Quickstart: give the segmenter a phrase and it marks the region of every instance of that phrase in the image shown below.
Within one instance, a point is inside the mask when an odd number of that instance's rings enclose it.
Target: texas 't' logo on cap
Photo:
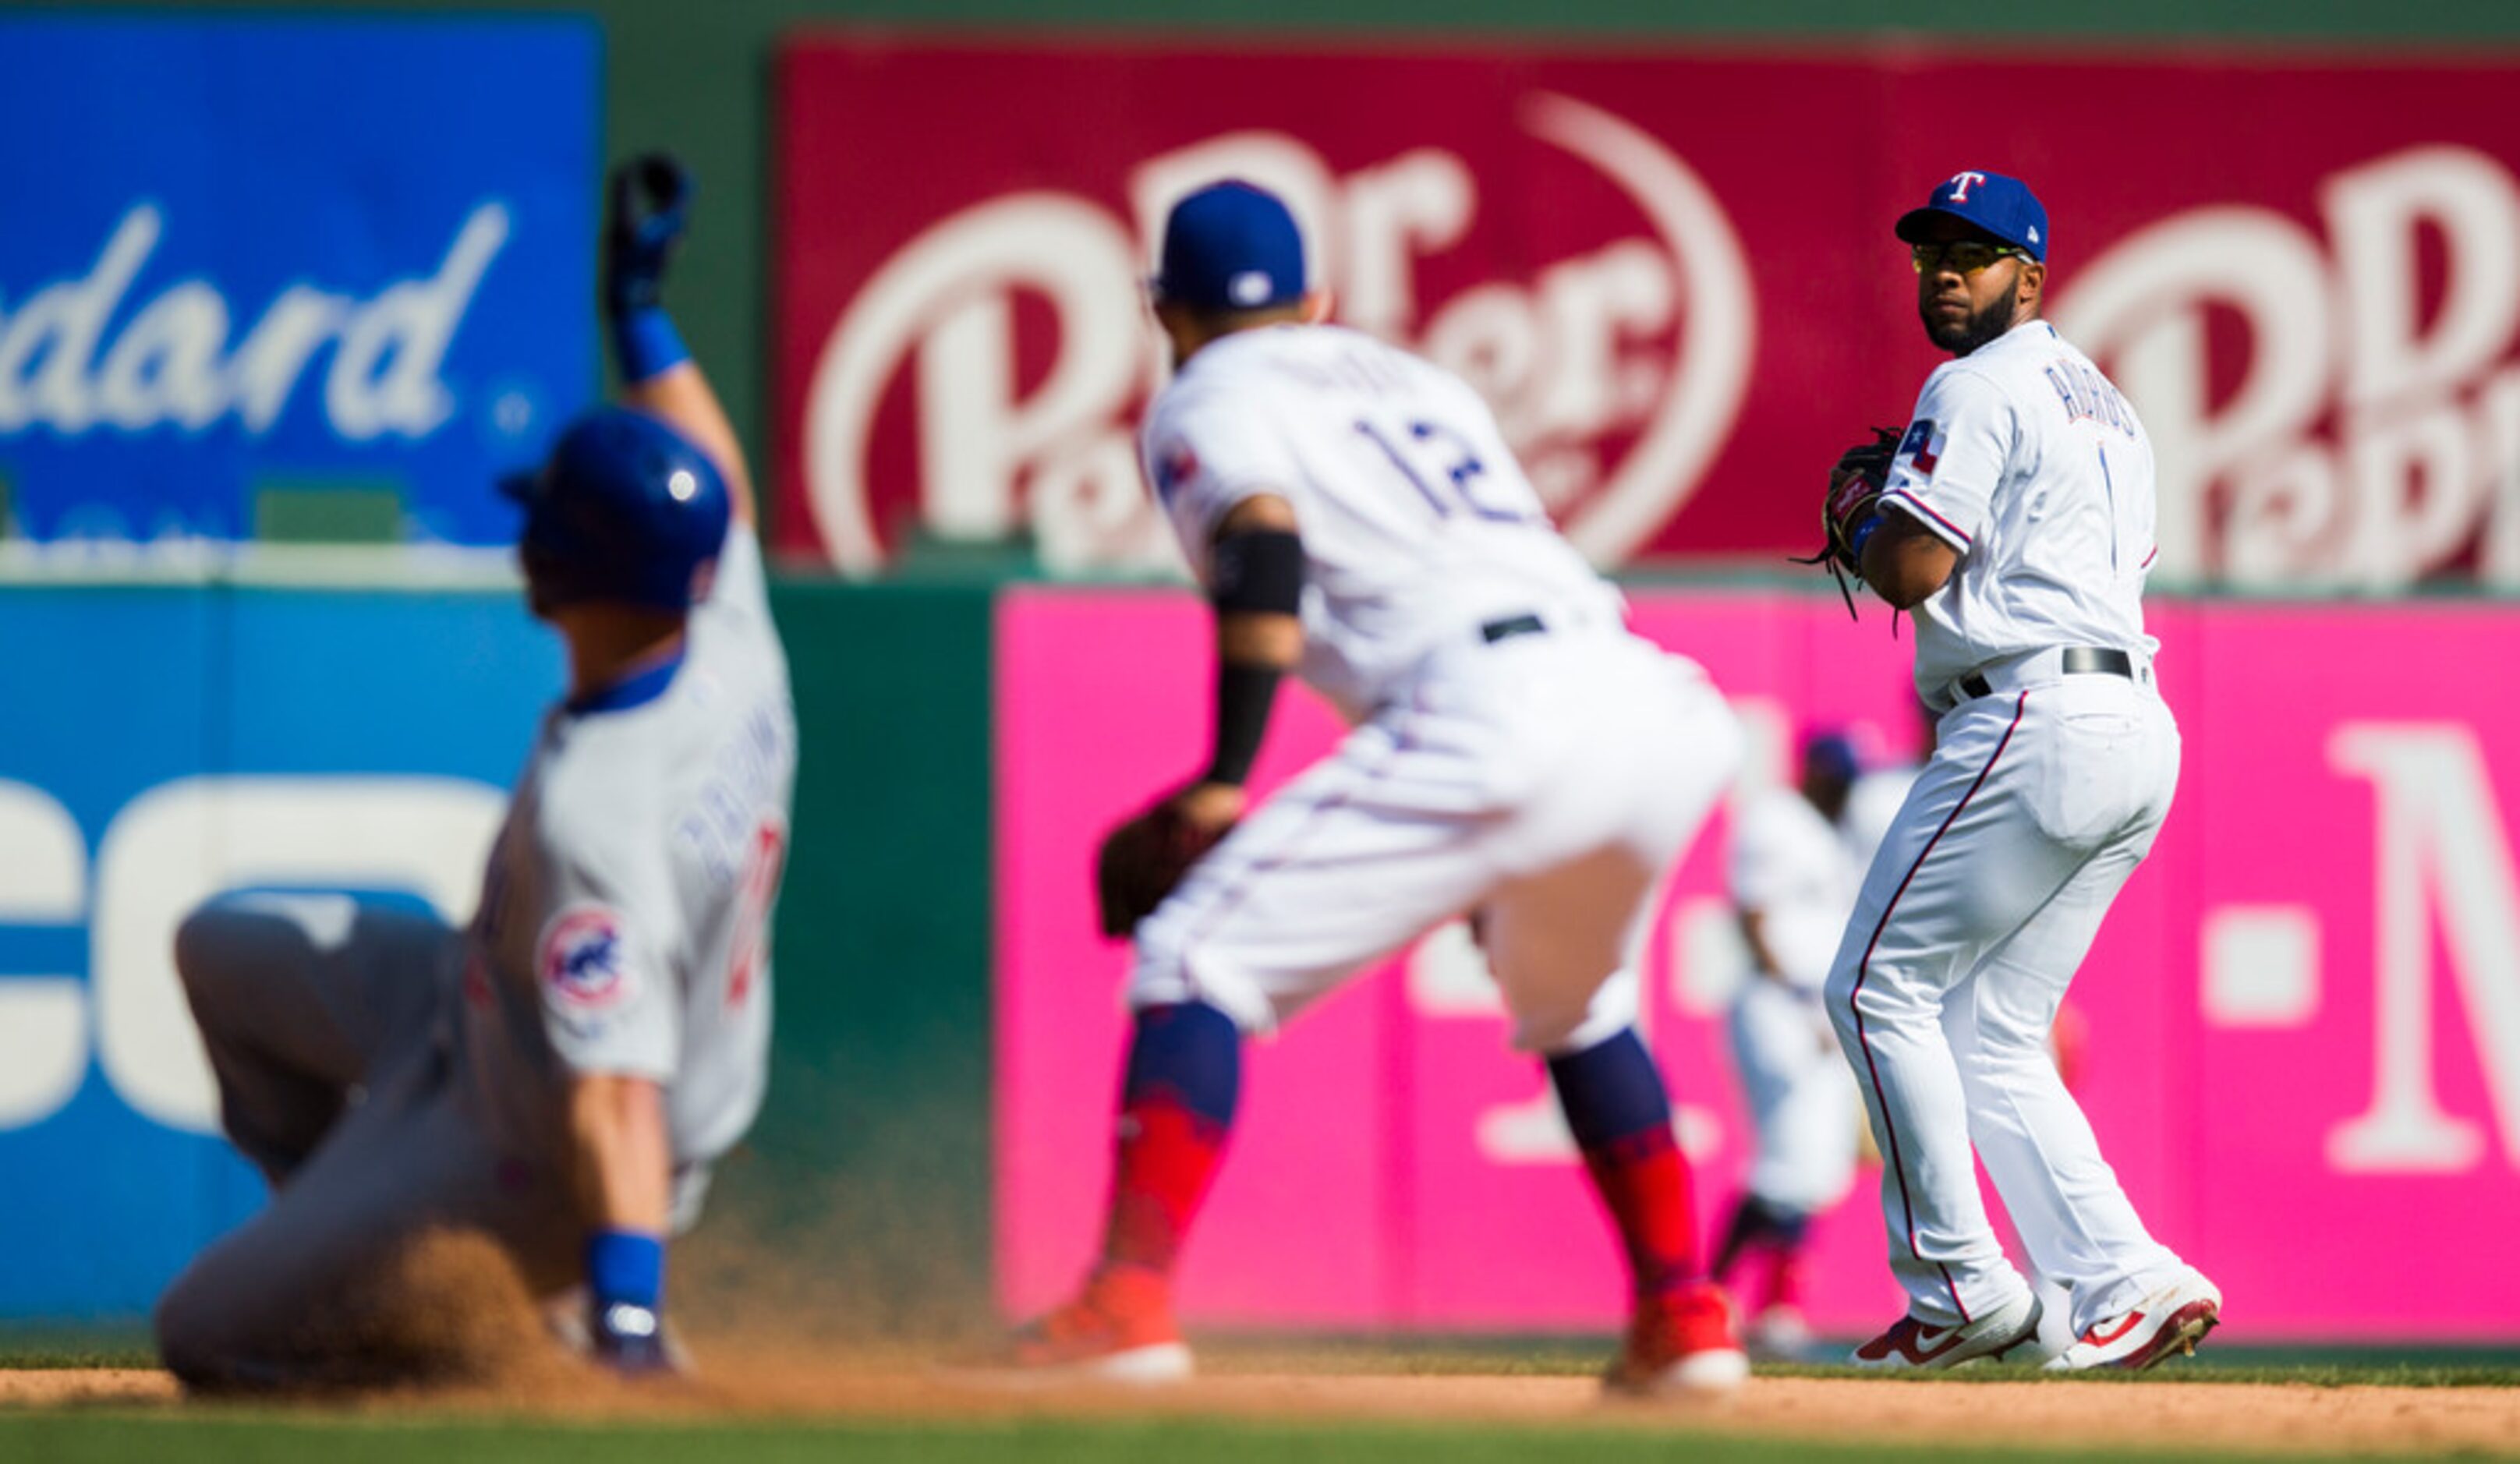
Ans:
[[[2004,174],[1964,169],[1936,184],[1925,204],[1901,216],[1893,230],[1899,240],[1921,244],[1936,237],[1937,219],[1956,219],[1995,241],[2017,247],[2036,261],[2046,261],[2049,224],[2044,205],[2024,182]]]

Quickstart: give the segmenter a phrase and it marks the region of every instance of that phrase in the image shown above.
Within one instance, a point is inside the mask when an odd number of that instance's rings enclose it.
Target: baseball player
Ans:
[[[1294,220],[1275,196],[1230,181],[1190,194],[1168,215],[1153,297],[1178,372],[1150,407],[1142,442],[1150,481],[1213,609],[1218,656],[1214,748],[1205,770],[1105,841],[1104,930],[1136,935],[1127,999],[1135,1014],[1105,1241],[1080,1295],[1015,1335],[1020,1363],[1149,1381],[1191,1370],[1170,1301],[1177,1255],[1217,1166],[1237,1108],[1241,1039],[1269,1032],[1434,926],[1469,912],[1512,1015],[1514,1045],[1541,1056],[1630,1264],[1635,1308],[1612,1386],[1642,1391],[1731,1387],[1747,1372],[1723,1297],[1705,1278],[1665,1087],[1637,1031],[1639,950],[1658,883],[1733,773],[1741,736],[1722,698],[1699,669],[1627,633],[1622,599],[1554,530],[1485,405],[1460,380],[1362,333],[1322,324]],[[1342,744],[1245,821],[1245,785],[1282,675],[1293,670],[1353,722]]]
[[[1844,808],[1836,822],[1859,876],[1869,865],[1934,745],[1934,725],[1939,715],[1919,702],[1914,707],[1921,726],[1920,747],[1915,760],[1884,761],[1862,768],[1846,795]]]
[[[476,914],[467,930],[339,897],[244,896],[212,902],[180,928],[176,962],[218,1081],[225,1131],[272,1181],[271,1205],[202,1254],[161,1299],[156,1328],[167,1366],[195,1387],[248,1388],[397,1382],[398,1360],[348,1347],[325,1322],[353,1316],[399,1246],[439,1225],[484,1232],[506,1250],[537,1296],[585,1288],[585,1332],[595,1357],[628,1373],[668,1366],[661,1322],[666,1239],[696,1220],[712,1165],[748,1128],[763,1094],[770,1017],[769,926],[782,874],[796,745],[786,662],[768,608],[749,488],[734,432],[656,297],[667,258],[684,230],[689,183],[671,160],[650,156],[614,175],[605,289],[626,402],[577,419],[537,473],[502,485],[524,510],[519,549],[531,609],[567,643],[570,687],[544,721],[490,856]]]
[[[1745,807],[1732,829],[1728,884],[1753,969],[1730,1008],[1730,1032],[1736,1068],[1755,1123],[1756,1156],[1714,1263],[1714,1275],[1740,1296],[1732,1274],[1744,1260],[1762,1259],[1769,1270],[1745,1334],[1752,1352],[1778,1357],[1798,1356],[1811,1340],[1799,1309],[1800,1265],[1811,1220],[1842,1199],[1852,1185],[1858,1149],[1858,1101],[1822,1002],[1822,989],[1854,898],[1859,870],[1838,828],[1860,771],[1854,746],[1842,735],[1822,734],[1804,743],[1798,785],[1771,789]]]
[[[1914,687],[1941,713],[1936,745],[1869,868],[1832,967],[1826,998],[1880,1147],[1891,1267],[1910,1297],[1908,1314],[1856,1352],[1859,1364],[1934,1368],[2008,1353],[2036,1336],[2041,1308],[2026,1280],[2004,1260],[1975,1185],[1972,1149],[1996,1183],[2034,1265],[2071,1295],[2073,1342],[2049,1366],[2144,1368],[2193,1345],[2219,1320],[2220,1296],[2209,1281],[2146,1232],[2049,1057],[2048,1029],[2112,900],[2151,846],[2170,805],[2180,758],[2179,732],[2156,688],[2140,596],[2156,548],[2151,446],[2124,396],[2041,316],[2049,236],[2046,211],[2024,183],[1999,174],[1965,170],[1938,185],[1894,230],[1912,248],[1924,331],[1952,359],[1931,375],[1895,448],[1853,450],[1833,475],[1826,516],[1834,552],[1885,600],[1916,617]]]

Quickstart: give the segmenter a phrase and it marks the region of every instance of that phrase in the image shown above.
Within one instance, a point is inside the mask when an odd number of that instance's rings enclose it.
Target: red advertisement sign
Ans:
[[[2161,467],[2163,573],[2182,581],[2386,588],[2446,575],[2520,585],[2520,158],[2519,58],[2459,63],[2182,54],[2087,62],[1894,47],[1824,54],[1232,49],[1102,42],[1013,48],[844,32],[800,36],[781,64],[778,398],[782,544],[857,573],[880,571],[912,534],[977,540],[1030,535],[1055,570],[1164,567],[1173,557],[1140,485],[1131,433],[1164,362],[1139,294],[1161,215],[1183,191],[1227,174],[1266,183],[1294,204],[1341,320],[1423,351],[1483,390],[1572,538],[1604,564],[1659,555],[1777,556],[1813,539],[1817,484],[1840,446],[1868,424],[1903,421],[1935,355],[1913,321],[1913,278],[1890,222],[1958,169],[2014,172],[2040,192],[2053,220],[2049,314],[2128,389],[2152,431]]]

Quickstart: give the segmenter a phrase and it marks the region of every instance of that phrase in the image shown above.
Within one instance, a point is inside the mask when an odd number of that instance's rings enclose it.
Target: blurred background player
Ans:
[[[1939,713],[1919,700],[1912,703],[1918,730],[1916,754],[1911,759],[1893,762],[1880,752],[1876,738],[1872,755],[1858,752],[1859,773],[1846,795],[1844,809],[1836,821],[1841,837],[1853,861],[1858,880],[1868,866],[1927,759],[1933,754]]]
[[[1576,1141],[1628,1255],[1635,1306],[1612,1385],[1641,1391],[1732,1386],[1747,1372],[1722,1295],[1704,1278],[1684,1161],[1660,1075],[1638,1034],[1636,958],[1656,887],[1734,772],[1740,737],[1729,709],[1699,669],[1626,633],[1623,599],[1556,533],[1485,405],[1465,383],[1361,333],[1319,324],[1328,302],[1306,292],[1303,245],[1288,210],[1263,190],[1229,181],[1191,194],[1168,216],[1153,291],[1177,373],[1151,407],[1143,437],[1148,472],[1216,617],[1216,739],[1209,767],[1146,817],[1197,843],[1231,830],[1139,924],[1128,999],[1137,1020],[1121,1096],[1115,1173],[1103,1250],[1078,1297],[1016,1334],[1021,1363],[1154,1381],[1191,1370],[1171,1306],[1178,1253],[1216,1169],[1238,1107],[1241,1038],[1270,1031],[1434,926],[1470,911],[1512,1017],[1514,1045],[1544,1057]],[[1292,669],[1355,724],[1334,752],[1243,821],[1248,776],[1282,675]],[[1106,902],[1106,928],[1126,929],[1135,913]]]
[[[1743,1335],[1752,1354],[1790,1359],[1806,1351],[1811,1339],[1800,1309],[1800,1269],[1811,1220],[1840,1202],[1852,1185],[1859,1147],[1860,1102],[1822,1003],[1822,988],[1853,903],[1861,869],[1839,828],[1860,772],[1855,746],[1845,735],[1813,735],[1803,746],[1797,786],[1771,788],[1748,804],[1733,826],[1727,878],[1752,966],[1731,1008],[1729,1028],[1735,1063],[1755,1126],[1756,1155],[1714,1263],[1714,1274],[1742,1304],[1749,1319]],[[1766,1268],[1755,1289],[1735,1274],[1745,1264]]]
[[[748,1129],[764,1091],[770,1016],[769,926],[782,871],[796,746],[786,661],[767,605],[750,489],[734,432],[657,300],[662,272],[685,225],[689,181],[669,159],[650,156],[614,175],[604,275],[625,405],[592,411],[567,427],[538,474],[504,485],[524,509],[519,550],[531,609],[567,643],[569,690],[545,721],[496,841],[470,930],[336,897],[236,896],[200,909],[180,929],[176,962],[217,1076],[225,1131],[274,1185],[270,1206],[202,1254],[160,1300],[156,1327],[167,1365],[191,1385],[227,1388],[394,1382],[401,1361],[322,1323],[350,1320],[414,1237],[441,1225],[484,1232],[509,1254],[537,1297],[584,1288],[586,1339],[597,1358],[629,1373],[669,1366],[661,1326],[665,1240],[698,1219],[711,1165]]]
[[[2169,810],[2180,763],[2180,734],[2156,688],[2140,600],[2156,529],[2151,445],[2130,405],[2098,370],[2042,318],[2049,234],[2046,210],[2019,179],[1966,170],[1941,183],[1893,231],[1912,247],[1919,317],[1931,341],[1954,357],[1932,373],[1879,480],[1840,463],[1828,508],[1833,542],[1880,598],[1916,618],[1914,681],[1919,697],[1945,710],[1935,747],[1868,872],[1830,976],[1827,999],[1884,1156],[1883,1199],[1892,1269],[1910,1298],[1906,1315],[1855,1353],[1858,1363],[1888,1368],[1944,1367],[2034,1342],[2044,1307],[2002,1250],[1979,1194],[1974,1160],[1983,1159],[2036,1268],[2071,1294],[2075,1339],[2050,1366],[2142,1368],[2193,1344],[2218,1322],[2221,1297],[2209,1280],[2146,1232],[2049,1055],[2049,1027],[2116,894],[2149,851]]]

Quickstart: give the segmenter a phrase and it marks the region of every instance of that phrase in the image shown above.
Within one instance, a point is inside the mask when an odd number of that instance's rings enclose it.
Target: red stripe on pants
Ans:
[[[2020,693],[2013,718],[1982,771],[1911,865],[1877,922],[1859,966],[1859,974],[1849,996],[1849,1005],[1881,1115],[1893,1174],[1898,1182],[1912,1258],[1924,1260],[1917,1248],[1912,1203],[1907,1184],[1898,1137],[1866,1031],[1859,997],[1868,974],[1869,963],[1884,930],[1918,870],[1988,778],[2026,713],[2027,691]],[[1971,1320],[1947,1267],[1936,1262],[1963,1324]]]

